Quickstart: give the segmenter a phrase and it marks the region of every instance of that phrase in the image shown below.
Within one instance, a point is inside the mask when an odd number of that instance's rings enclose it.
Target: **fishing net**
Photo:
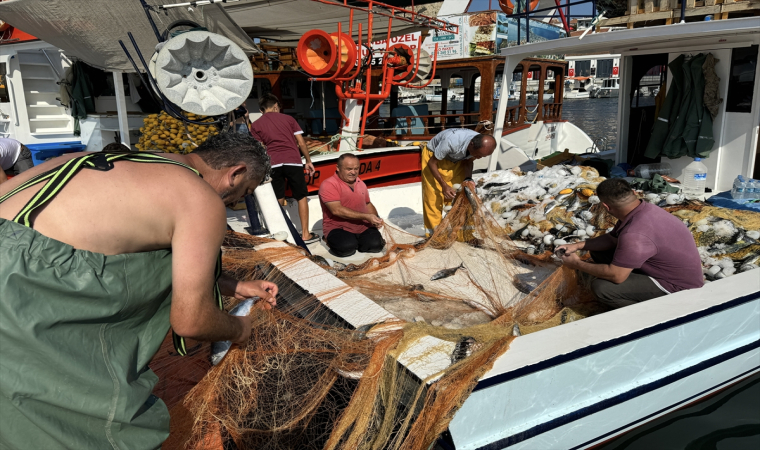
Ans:
[[[427,241],[391,226],[382,227],[387,244],[386,254],[357,265],[323,267],[344,282],[319,292],[308,292],[282,273],[308,259],[299,249],[254,237],[229,232],[224,245],[223,266],[226,273],[239,279],[266,279],[279,284],[278,309],[271,311],[255,311],[255,325],[248,344],[233,347],[219,365],[210,367],[208,346],[199,348],[184,359],[176,358],[168,345],[162,348],[151,366],[165,381],[155,391],[167,401],[172,417],[172,434],[163,449],[427,449],[445,429],[481,377],[508,348],[515,336],[585,317],[594,301],[574,272],[560,267],[546,254],[530,256],[519,250],[477,196],[460,192],[435,234]],[[397,317],[380,323],[353,329],[328,309],[331,300],[354,288]],[[411,368],[439,355],[443,349],[447,363],[420,378]],[[300,282],[308,284],[307,274]]]

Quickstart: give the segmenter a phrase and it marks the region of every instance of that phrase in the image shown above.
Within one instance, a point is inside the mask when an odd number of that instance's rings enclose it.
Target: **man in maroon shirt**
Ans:
[[[694,239],[687,227],[678,219],[663,209],[638,199],[628,183],[622,179],[608,179],[598,185],[597,194],[603,206],[619,221],[611,232],[602,236],[573,244],[561,245],[557,249],[564,249],[563,264],[596,277],[591,287],[598,300],[610,306],[617,308],[683,290],[702,287],[703,281],[701,261]],[[579,250],[589,250],[594,263],[584,262],[574,253]]]
[[[307,197],[308,193],[301,155],[306,159],[306,169],[310,175],[314,175],[315,170],[310,158],[307,146],[302,136],[303,132],[295,119],[288,115],[280,113],[281,106],[277,97],[271,94],[265,94],[259,101],[259,106],[263,115],[251,125],[251,132],[253,136],[264,144],[271,160],[272,168],[272,186],[278,200],[281,204],[285,205],[285,184],[287,179],[292,194],[298,203],[298,208],[301,225],[302,237],[305,243],[310,243],[319,240],[319,236],[310,232],[308,225],[308,208]]]
[[[320,202],[323,213],[323,231],[331,253],[339,257],[345,257],[353,255],[356,251],[373,253],[382,251],[385,243],[378,229],[383,226],[383,220],[378,217],[376,208],[370,201],[368,190],[365,183],[358,178],[360,164],[358,158],[352,154],[342,154],[338,160],[336,174],[321,183],[319,193]]]

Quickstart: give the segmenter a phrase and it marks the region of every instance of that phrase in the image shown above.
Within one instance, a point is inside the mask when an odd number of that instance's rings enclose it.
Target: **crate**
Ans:
[[[48,160],[62,155],[66,153],[72,153],[84,151],[86,146],[80,142],[61,142],[55,143],[33,144],[26,145],[32,154],[32,161],[35,166],[40,164]]]

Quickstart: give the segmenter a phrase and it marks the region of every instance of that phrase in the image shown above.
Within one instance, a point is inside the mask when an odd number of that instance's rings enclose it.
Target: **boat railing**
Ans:
[[[405,134],[401,136],[422,138],[424,136],[429,136],[434,135],[445,129],[452,128],[475,128],[479,119],[480,113],[474,113],[443,114],[427,115],[417,115],[390,117],[379,117],[377,122],[386,126],[369,131],[404,131]]]
[[[548,103],[543,105],[542,117],[538,120],[548,121],[546,120],[556,121],[561,120],[562,116],[562,103]]]

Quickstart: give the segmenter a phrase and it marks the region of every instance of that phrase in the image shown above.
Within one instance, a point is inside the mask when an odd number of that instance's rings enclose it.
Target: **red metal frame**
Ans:
[[[312,0],[326,4],[350,8],[348,37],[353,37],[353,15],[355,10],[363,11],[368,14],[366,42],[370,52],[369,57],[372,58],[373,51],[371,47],[373,30],[373,18],[375,13],[388,18],[385,47],[381,72],[382,87],[379,93],[371,93],[372,79],[372,65],[368,63],[364,77],[364,87],[358,79],[362,71],[361,51],[358,52],[359,60],[355,71],[348,76],[344,75],[351,70],[346,66],[357,62],[347,60],[344,68],[340,56],[342,41],[342,23],[338,23],[338,38],[335,44],[335,53],[337,60],[337,68],[331,76],[310,78],[311,81],[327,81],[335,83],[336,95],[339,101],[338,107],[343,123],[341,127],[350,124],[344,112],[345,100],[358,100],[363,103],[362,119],[360,136],[364,136],[367,118],[376,113],[382,103],[390,94],[392,85],[417,89],[425,88],[433,81],[436,69],[438,43],[434,48],[432,73],[424,85],[410,85],[419,71],[422,37],[418,38],[417,54],[412,76],[406,81],[394,79],[394,73],[397,69],[393,66],[389,66],[392,25],[394,19],[417,24],[421,23],[433,29],[449,32],[458,32],[458,27],[417,13],[371,0],[361,0],[368,4],[367,8],[348,5],[346,0],[342,2],[327,0]],[[362,24],[358,23],[357,47],[362,48]],[[393,14],[386,14],[375,10],[375,6],[389,9]],[[367,109],[371,100],[379,102],[371,110]],[[363,138],[359,137],[356,147],[361,148]],[[410,19],[403,14],[412,14]]]

